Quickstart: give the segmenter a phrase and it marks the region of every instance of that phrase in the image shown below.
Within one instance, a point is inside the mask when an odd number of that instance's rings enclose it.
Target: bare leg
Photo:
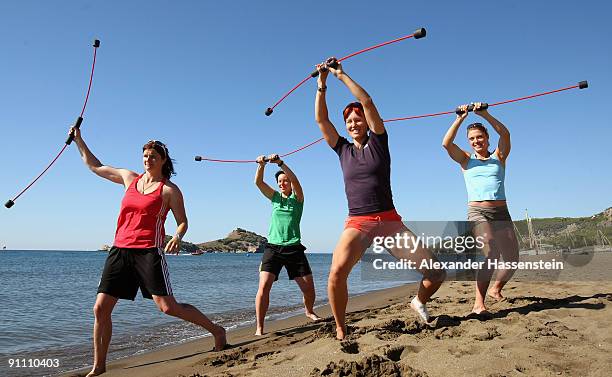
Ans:
[[[164,313],[184,320],[203,327],[213,335],[215,339],[215,350],[219,351],[223,349],[227,342],[226,339],[226,332],[224,328],[215,324],[207,317],[195,307],[189,304],[183,303],[177,303],[174,296],[159,296],[153,295],[153,299],[160,310]]]
[[[367,237],[354,228],[349,228],[344,230],[334,250],[328,281],[328,295],[330,304],[336,323],[336,338],[342,340],[346,334],[346,309],[348,301],[348,296],[347,279],[352,269],[368,246],[368,242]]]
[[[118,299],[108,294],[102,293],[98,293],[95,304],[93,309],[95,318],[93,335],[94,345],[94,364],[92,369],[87,375],[87,377],[91,377],[99,375],[106,371],[106,358],[112,334],[112,321],[111,317],[113,309],[118,300]]]
[[[322,319],[315,313],[313,308],[316,296],[313,278],[311,274],[304,276],[300,277],[296,277],[294,280],[298,285],[303,294],[303,300],[305,308],[305,315],[309,318],[314,321]]]
[[[481,222],[474,227],[474,235],[477,237],[482,237],[485,245],[483,249],[483,252],[485,256],[485,266],[477,272],[476,281],[476,291],[475,300],[472,312],[478,314],[487,311],[487,308],[485,302],[487,292],[494,270],[488,268],[488,260],[499,258],[499,252],[493,234],[493,230],[490,224],[486,222]]]
[[[503,258],[504,262],[517,262],[519,259],[519,248],[515,233],[512,227],[506,227],[506,228],[496,231],[495,234],[496,243]],[[512,269],[506,269],[502,270],[498,270],[496,280],[493,285],[488,291],[489,296],[497,300],[501,300],[504,298],[501,292],[506,283],[511,279],[516,270]]]
[[[256,316],[257,326],[255,335],[259,336],[264,334],[264,322],[265,316],[269,306],[269,296],[271,288],[276,278],[274,274],[266,271],[260,271],[259,285],[258,290],[256,297]]]

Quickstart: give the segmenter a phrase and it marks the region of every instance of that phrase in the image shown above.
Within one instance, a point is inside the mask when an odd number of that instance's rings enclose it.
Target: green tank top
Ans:
[[[272,206],[272,212],[268,236],[268,242],[275,245],[287,246],[300,243],[301,239],[300,230],[300,223],[304,204],[298,201],[294,193],[287,198],[283,198],[279,192],[275,191],[271,200]]]

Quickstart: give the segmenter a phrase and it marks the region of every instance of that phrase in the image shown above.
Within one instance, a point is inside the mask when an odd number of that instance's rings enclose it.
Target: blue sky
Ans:
[[[384,119],[449,110],[460,104],[475,101],[495,102],[589,81],[591,87],[494,108],[490,112],[507,125],[512,135],[513,148],[507,164],[506,191],[512,217],[523,218],[526,207],[533,217],[588,216],[612,205],[610,163],[611,123],[609,113],[612,83],[611,4],[601,1],[492,2],[488,1],[384,2],[338,0],[316,6],[313,2],[111,1],[7,1],[0,3],[0,88],[3,180],[0,189],[1,202],[13,197],[38,174],[62,146],[68,127],[80,113],[91,62],[91,40],[101,38],[93,88],[82,129],[85,140],[103,163],[142,172],[141,145],[151,138],[165,141],[177,163],[175,181],[184,193],[190,224],[187,240],[201,242],[222,237],[237,226],[266,235],[271,207],[252,183],[256,165],[195,163],[193,155],[233,159],[254,159],[258,154],[285,153],[320,137],[313,112],[316,83],[313,79],[282,103],[270,118],[263,115],[264,110],[312,70],[314,64],[331,55],[341,56],[410,33],[422,26],[429,30],[426,39],[404,41],[350,59],[344,69],[370,92]],[[0,243],[14,249],[93,249],[112,242],[123,188],[92,175],[81,162],[74,144],[42,179],[17,201],[13,209],[0,209]],[[396,208],[408,220],[460,220],[466,217],[466,193],[459,167],[449,159],[440,142],[453,116],[399,122],[388,126],[392,157],[392,182]],[[348,211],[337,156],[322,143],[285,160],[301,178],[306,199],[302,228],[303,243],[313,251],[332,251]],[[345,135],[340,110],[352,99],[347,89],[330,76],[328,94],[331,119]],[[171,217],[166,224],[168,234],[176,228]],[[271,183],[275,169],[269,167],[266,177]],[[468,147],[460,132],[460,146]]]

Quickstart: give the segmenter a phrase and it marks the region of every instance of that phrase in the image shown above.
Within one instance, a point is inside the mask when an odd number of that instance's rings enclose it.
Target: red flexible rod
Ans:
[[[581,81],[579,84],[559,89],[536,94],[503,101],[490,104],[487,106],[491,107],[522,101],[538,97],[552,94],[573,89],[583,89],[588,87],[587,81]],[[409,120],[430,117],[434,117],[456,113],[454,109],[453,111],[448,111],[428,114],[382,120],[386,123]],[[255,160],[227,160],[206,158],[201,156],[196,156],[195,161],[205,161],[225,163],[252,163],[257,161]],[[321,138],[314,141],[285,154],[279,156],[282,157],[288,156],[301,151],[314,145],[325,139]]]
[[[60,151],[40,174],[20,192],[12,199],[8,200],[5,204],[5,208],[10,208],[14,205],[15,201],[40,179],[51,167],[58,159],[61,156],[73,139],[73,135],[70,135],[64,146]],[[94,49],[93,54],[93,59],[89,81],[88,89],[87,90],[84,103],[80,115],[77,119],[74,126],[78,128],[81,125],[88,101],[92,85],[94,72],[95,68],[97,48],[100,46],[100,41],[96,39],[93,44]]]
[[[341,62],[355,56],[359,55],[368,51],[376,49],[390,44],[395,43],[411,38],[419,39],[426,36],[426,31],[424,28],[420,28],[412,34],[408,35],[395,39],[372,46],[358,51],[343,57],[336,61]],[[270,107],[266,109],[265,114],[268,116],[272,114],[275,108],[289,96],[293,92],[311,78],[318,76],[318,72],[316,70],[301,81],[278,100],[275,104]]]

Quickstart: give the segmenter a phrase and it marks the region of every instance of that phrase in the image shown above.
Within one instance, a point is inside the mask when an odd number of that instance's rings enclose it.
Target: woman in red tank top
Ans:
[[[93,155],[83,140],[79,128],[70,128],[82,159],[89,169],[99,176],[124,186],[125,190],[118,219],[114,243],[105,264],[94,308],[94,365],[87,377],[98,376],[106,371],[106,358],[112,331],[111,313],[119,298],[134,300],[139,287],[143,296],[153,300],[162,312],[196,324],[211,332],[215,339],[215,350],[223,350],[226,344],[225,328],[215,324],[196,308],[189,304],[176,302],[172,292],[164,251],[180,253],[180,242],[187,230],[188,224],[182,194],[179,188],[169,180],[174,171],[167,147],[159,141],[149,141],[143,147],[143,163],[145,172],[141,174],[128,170],[104,165]],[[177,221],[177,232],[162,250],[165,235],[164,222],[170,210]]]

